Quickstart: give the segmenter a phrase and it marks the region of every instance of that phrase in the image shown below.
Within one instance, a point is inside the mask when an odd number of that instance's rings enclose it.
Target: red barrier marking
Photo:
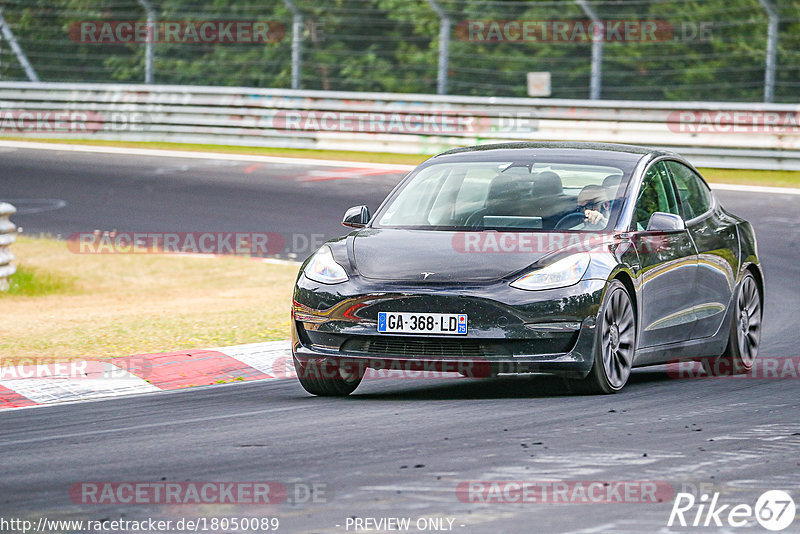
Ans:
[[[11,408],[36,405],[37,403],[21,395],[10,389],[0,385],[0,409],[7,408]]]
[[[179,352],[145,355],[129,358],[117,358],[110,360],[116,365],[162,389],[167,390],[225,382],[257,380],[273,377],[224,354],[211,350],[190,350]]]

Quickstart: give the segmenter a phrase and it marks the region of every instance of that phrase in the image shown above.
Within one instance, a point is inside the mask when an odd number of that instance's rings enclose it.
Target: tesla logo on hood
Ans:
[[[425,278],[422,278],[426,280],[426,279],[430,276],[436,273],[432,272],[422,272],[421,275]]]

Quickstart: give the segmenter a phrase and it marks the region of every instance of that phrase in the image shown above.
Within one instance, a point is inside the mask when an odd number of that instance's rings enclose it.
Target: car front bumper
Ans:
[[[380,284],[381,291],[374,291],[375,284],[358,279],[335,285],[320,284],[300,275],[294,293],[291,327],[293,355],[301,363],[310,360],[345,361],[373,369],[456,371],[469,376],[482,376],[505,373],[544,373],[579,378],[585,377],[593,365],[597,318],[606,284],[605,280],[584,280],[570,287],[538,291],[525,291],[512,288],[504,281],[479,284]],[[466,313],[468,317],[468,334],[464,336],[387,334],[377,332],[377,316],[379,311]]]

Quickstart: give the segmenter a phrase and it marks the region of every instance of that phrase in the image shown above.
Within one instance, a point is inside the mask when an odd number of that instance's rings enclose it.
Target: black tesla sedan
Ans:
[[[710,373],[742,373],[750,369],[758,352],[764,287],[753,226],[723,208],[696,169],[676,153],[634,146],[578,143],[510,143],[454,149],[430,158],[401,181],[372,216],[365,205],[348,210],[342,223],[355,231],[325,244],[303,264],[294,289],[291,326],[294,363],[302,386],[314,395],[348,395],[359,385],[367,369],[456,371],[468,376],[528,373],[556,374],[572,380],[578,389],[605,394],[621,390],[633,368],[682,360],[699,360]]]

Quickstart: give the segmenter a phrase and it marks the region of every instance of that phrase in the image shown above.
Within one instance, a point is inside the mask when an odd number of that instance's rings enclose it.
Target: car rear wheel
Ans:
[[[598,326],[598,337],[592,370],[583,382],[583,389],[590,393],[614,393],[622,389],[630,375],[636,343],[636,328],[634,311],[630,296],[624,285],[618,280],[613,280],[609,286],[604,299]]]
[[[739,287],[739,291],[734,303],[734,309],[731,322],[728,343],[724,352],[721,356],[714,358],[706,358],[701,362],[705,371],[712,376],[721,376],[747,373],[752,367],[757,356],[759,347],[762,319],[762,302],[761,295],[754,277],[751,273],[745,274]]]
[[[295,356],[294,361],[296,373],[301,386],[309,393],[319,396],[347,396],[355,390],[363,379],[365,369],[357,362],[326,358],[299,361]]]

